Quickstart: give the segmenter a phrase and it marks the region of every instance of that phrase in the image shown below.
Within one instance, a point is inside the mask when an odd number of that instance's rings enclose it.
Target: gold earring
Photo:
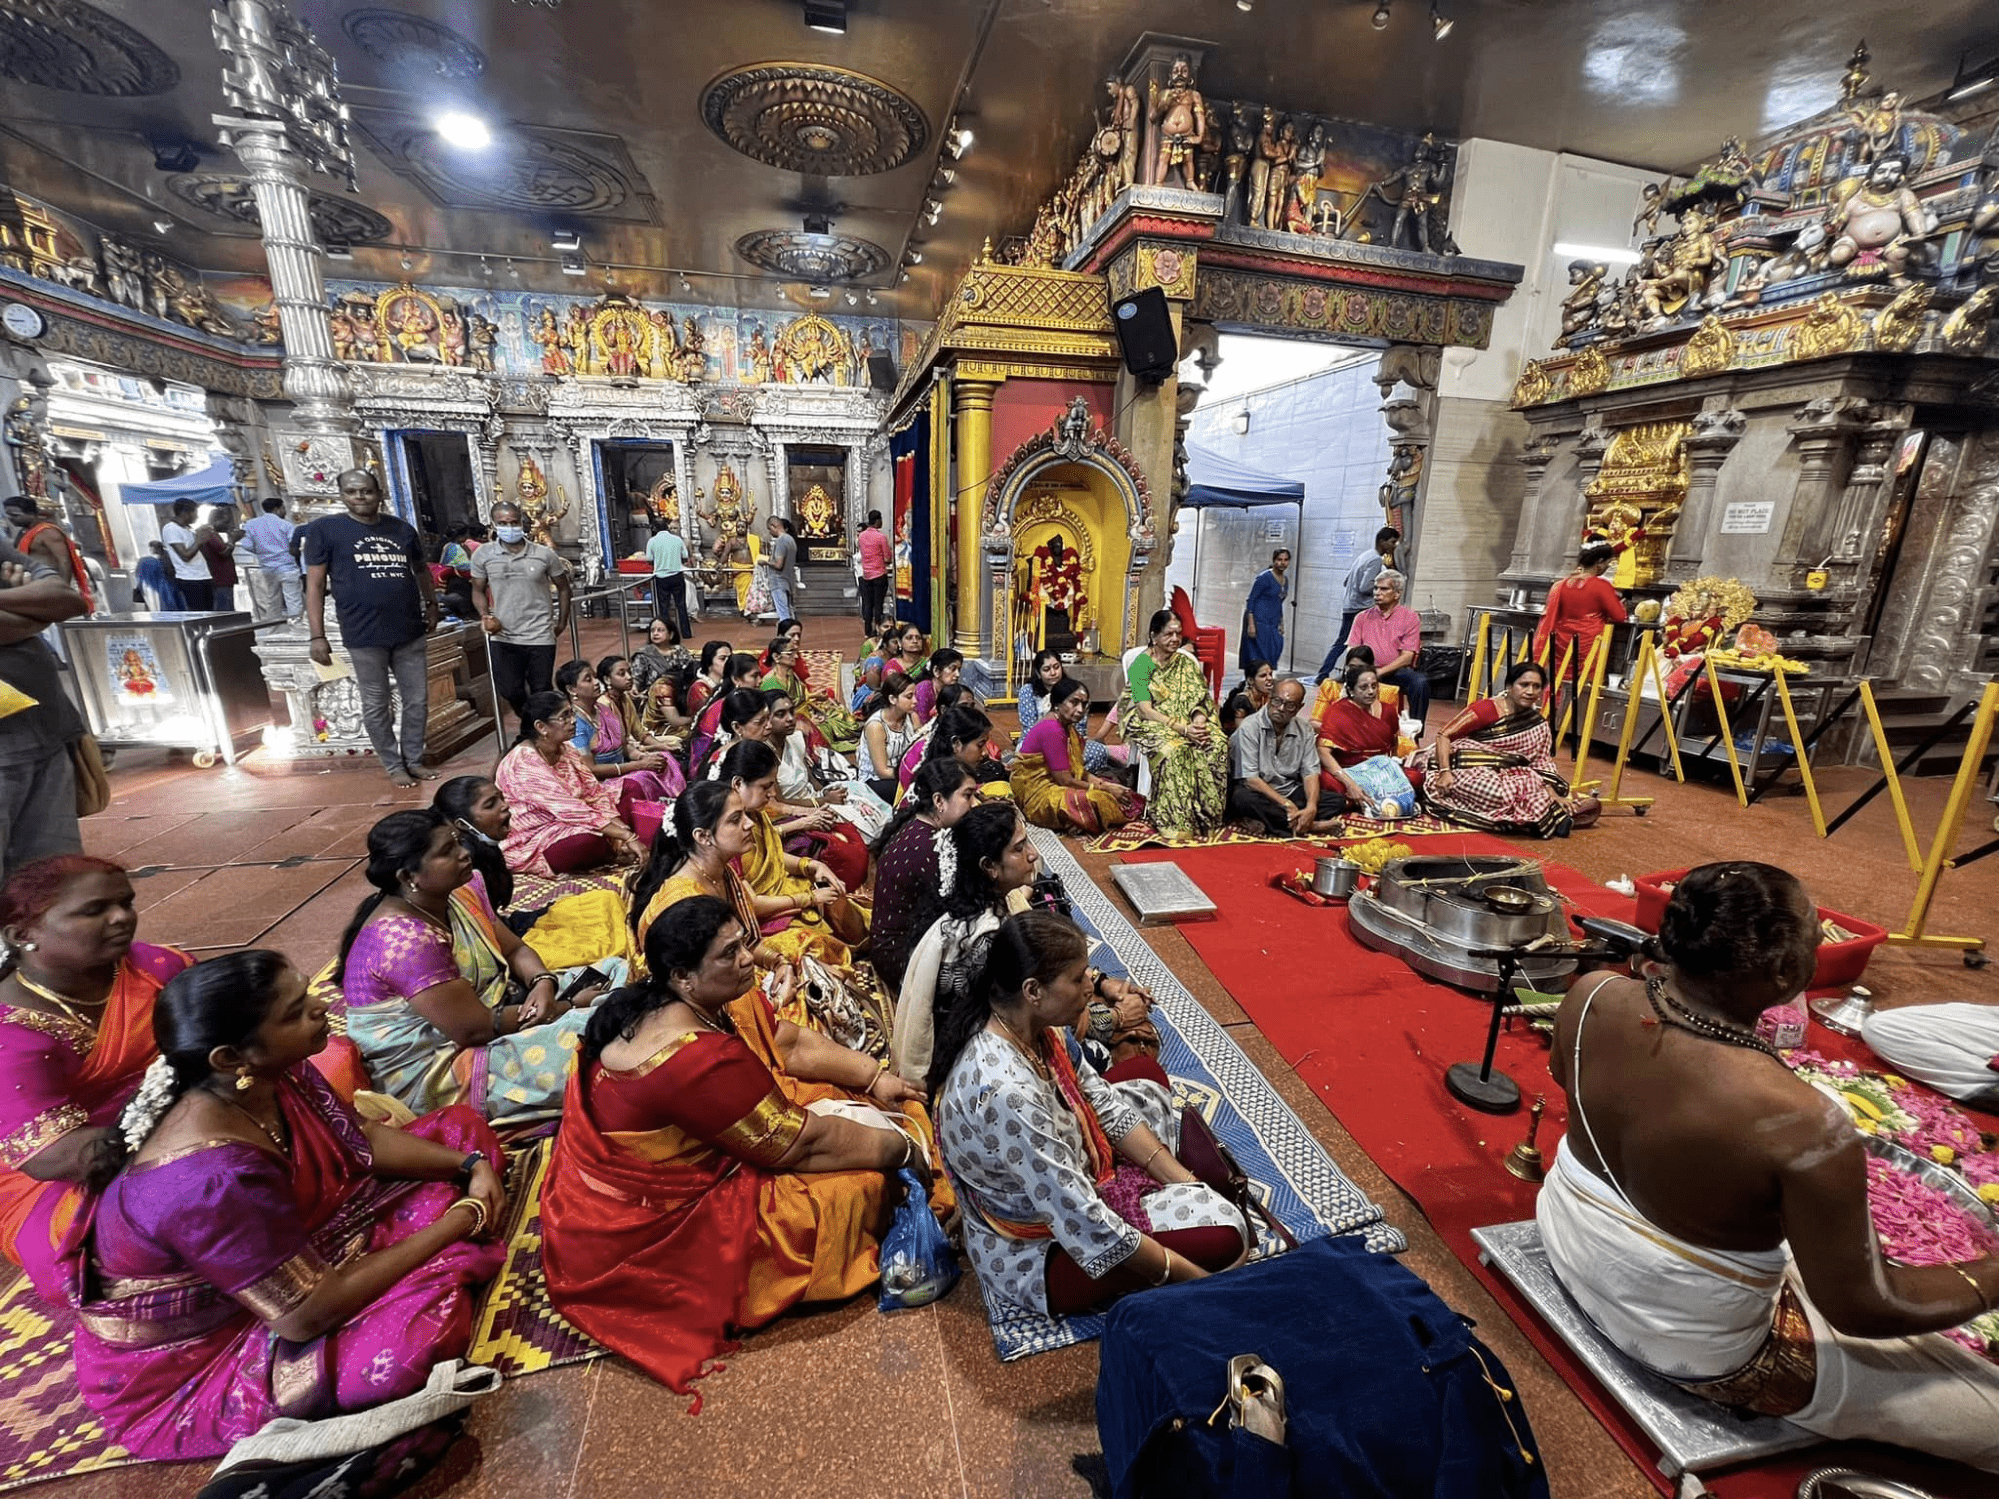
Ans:
[[[252,1087],[254,1079],[249,1069],[245,1068],[238,1072],[234,1086],[235,1090],[239,1092],[247,1091]]]

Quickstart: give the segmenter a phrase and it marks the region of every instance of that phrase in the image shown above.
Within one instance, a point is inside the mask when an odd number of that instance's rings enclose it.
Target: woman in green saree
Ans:
[[[345,1028],[376,1088],[421,1115],[457,1102],[469,1105],[496,1127],[529,1125],[557,1117],[588,1006],[600,993],[625,982],[628,966],[619,957],[598,960],[595,980],[565,999],[564,988],[586,970],[553,972],[496,917],[480,878],[444,815],[430,808],[393,812],[370,829],[367,876],[378,892],[363,901],[342,942],[334,977],[344,1002]]]
[[[1163,836],[1202,839],[1220,830],[1225,806],[1228,744],[1220,729],[1205,673],[1195,658],[1181,652],[1182,633],[1178,618],[1170,609],[1160,609],[1149,620],[1148,647],[1132,658],[1117,715],[1124,738],[1145,754],[1152,781],[1146,816]]]

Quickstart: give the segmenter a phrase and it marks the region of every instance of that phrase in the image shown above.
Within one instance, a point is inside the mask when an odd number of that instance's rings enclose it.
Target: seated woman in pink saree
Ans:
[[[616,706],[604,694],[602,684],[590,663],[578,658],[564,664],[555,674],[556,690],[565,694],[577,717],[571,742],[590,765],[594,776],[615,799],[622,818],[630,824],[635,801],[664,802],[677,795],[686,782],[680,767],[662,752],[642,748],[634,742]]]
[[[1540,710],[1549,670],[1528,659],[1514,664],[1506,675],[1504,691],[1496,698],[1472,703],[1437,736],[1421,795],[1430,811],[1459,823],[1493,833],[1547,838],[1567,836],[1573,829],[1593,825],[1602,805],[1592,796],[1574,794],[1553,760],[1551,728]]]
[[[161,1052],[119,1122],[131,1158],[102,1194],[90,1227],[64,1265],[67,1294],[77,1316],[74,1346],[79,1388],[114,1440],[141,1459],[192,1459],[218,1455],[277,1416],[316,1419],[363,1409],[419,1391],[435,1362],[464,1355],[472,1336],[472,1288],[498,1272],[505,1250],[487,1239],[504,1206],[498,1140],[471,1110],[452,1106],[400,1130],[362,1123],[307,1061],[327,1042],[326,1011],[282,954],[249,949],[191,967],[162,990],[154,1022]]]
[[[502,760],[493,778],[514,813],[501,849],[509,869],[548,877],[595,869],[607,864],[636,865],[645,854],[610,794],[570,741],[575,721],[574,711],[560,694],[532,693],[522,706],[520,731],[514,746]]]
[[[0,1254],[23,1265],[40,1295],[52,1303],[62,1298],[57,1259],[75,1223],[87,1219],[92,1183],[102,1184],[118,1115],[156,1054],[152,1024],[153,1003],[162,985],[193,961],[183,952],[134,941],[137,922],[133,886],[120,865],[85,855],[61,855],[23,865],[0,891],[0,931],[13,958],[0,981]]]

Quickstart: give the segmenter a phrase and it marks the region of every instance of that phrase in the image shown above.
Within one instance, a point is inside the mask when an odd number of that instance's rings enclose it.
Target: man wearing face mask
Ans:
[[[557,637],[567,628],[571,606],[571,567],[554,549],[528,538],[520,508],[504,501],[492,510],[495,540],[479,546],[471,561],[473,599],[491,648],[496,690],[518,715],[530,694],[551,691]]]

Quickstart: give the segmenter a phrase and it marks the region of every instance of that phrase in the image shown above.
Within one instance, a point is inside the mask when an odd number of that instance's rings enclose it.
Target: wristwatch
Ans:
[[[454,1176],[457,1181],[467,1184],[479,1165],[487,1163],[487,1159],[483,1153],[475,1151],[468,1154],[461,1162]]]

